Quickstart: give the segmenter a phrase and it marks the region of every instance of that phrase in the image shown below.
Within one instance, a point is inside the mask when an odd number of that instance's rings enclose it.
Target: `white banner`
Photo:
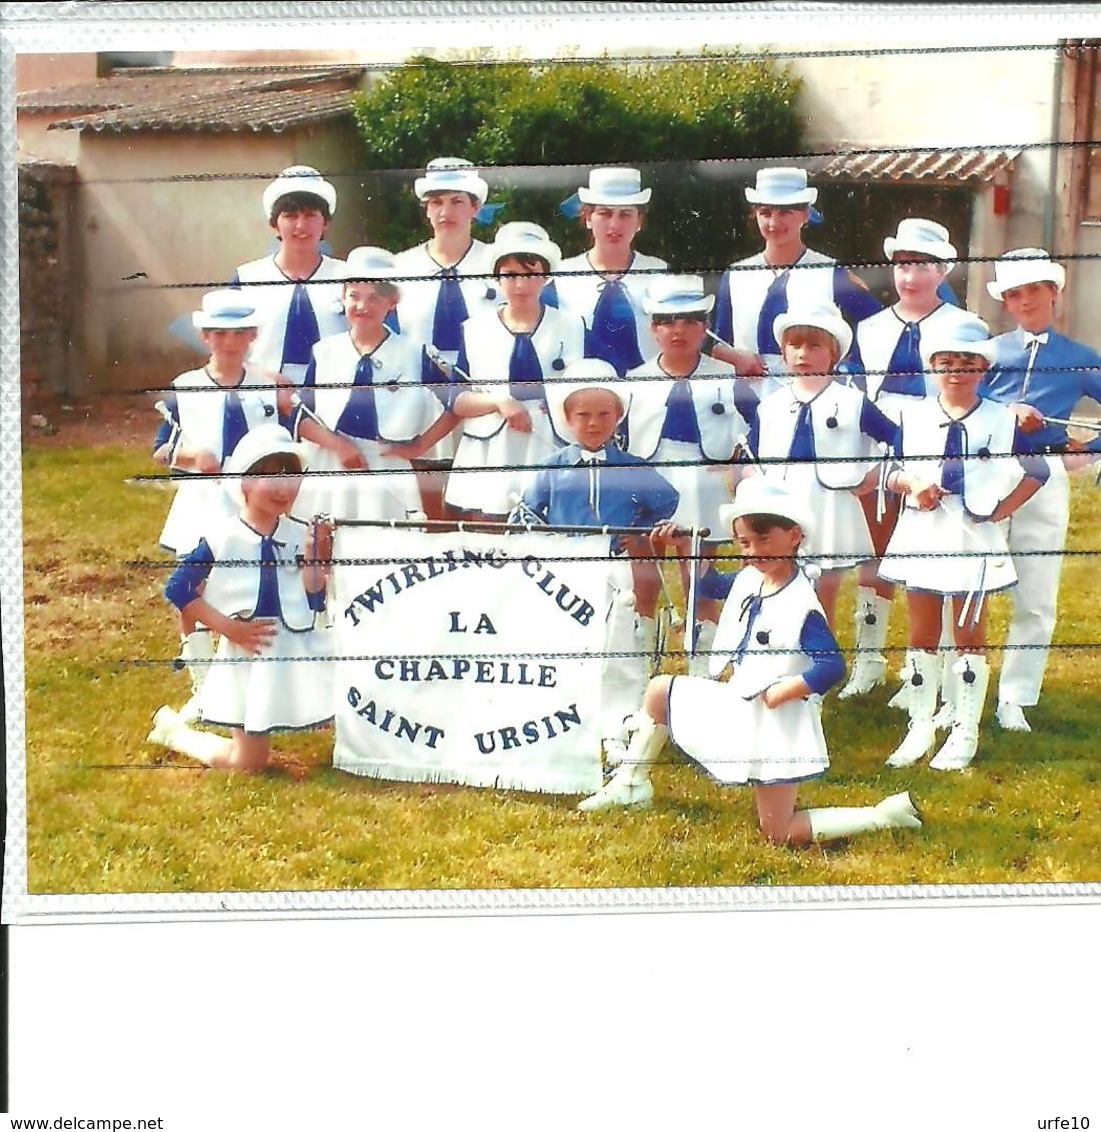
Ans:
[[[334,767],[356,774],[402,781],[442,782],[556,793],[588,793],[601,786],[600,740],[601,670],[609,602],[609,537],[600,535],[576,537],[542,533],[491,534],[343,527],[336,534],[333,607],[337,653]]]

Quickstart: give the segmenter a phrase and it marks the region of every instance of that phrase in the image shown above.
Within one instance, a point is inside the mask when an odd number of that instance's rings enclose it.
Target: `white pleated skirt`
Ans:
[[[747,701],[732,690],[729,684],[693,676],[676,676],[670,683],[668,710],[669,733],[676,746],[711,777],[723,784],[752,785],[779,785],[819,778],[828,768],[829,762],[821,720],[821,698],[787,702],[774,710],[766,707],[759,696]]]
[[[698,445],[690,442],[662,439],[651,459],[657,470],[679,493],[678,507],[671,520],[687,527],[708,527],[716,538],[725,537],[729,533],[720,526],[719,508],[731,502],[733,498],[729,465],[705,464]],[[672,462],[665,466],[664,461]]]
[[[526,402],[532,421],[531,433],[520,432],[505,425],[493,437],[481,438],[464,432],[459,440],[444,497],[447,504],[464,510],[479,511],[489,515],[508,515],[540,467],[559,448],[546,416],[537,402]]]
[[[327,514],[338,520],[405,520],[420,511],[422,504],[415,474],[409,461],[382,454],[386,442],[350,438],[362,454],[367,464],[368,472],[347,472],[332,452],[314,446],[298,498],[291,512],[293,517],[306,521],[317,514]]]
[[[240,504],[230,494],[224,481],[218,476],[202,476],[196,475],[178,482],[165,522],[158,540],[161,546],[181,556],[195,549],[204,533],[212,529],[225,518],[231,518],[240,512]]]
[[[334,634],[330,628],[317,628],[303,632],[293,632],[281,626],[271,645],[260,657],[252,657],[223,637],[200,693],[200,718],[203,723],[241,729],[254,734],[310,729],[330,721],[334,714]]]
[[[919,591],[959,596],[974,592],[993,593],[1016,585],[1017,575],[1007,547],[1005,523],[976,522],[966,516],[959,496],[946,496],[932,512],[904,507],[879,570],[882,579]]]

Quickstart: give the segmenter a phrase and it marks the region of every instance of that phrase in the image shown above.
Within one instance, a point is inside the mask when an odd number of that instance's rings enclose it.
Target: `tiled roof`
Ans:
[[[997,149],[952,149],[924,150],[856,151],[833,156],[815,173],[815,177],[847,181],[881,180],[917,182],[990,182],[997,172],[1010,166],[1021,151]]]
[[[204,131],[278,131],[351,114],[350,95],[357,89],[365,67],[343,66],[236,68],[132,68],[92,82],[19,94],[18,113],[69,114],[49,128],[109,130],[120,132],[155,130]]]

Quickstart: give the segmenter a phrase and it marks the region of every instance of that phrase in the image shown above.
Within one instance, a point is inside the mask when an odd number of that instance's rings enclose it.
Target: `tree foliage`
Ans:
[[[462,156],[487,169],[494,199],[507,204],[499,219],[533,219],[551,230],[569,255],[587,246],[583,232],[557,214],[558,204],[575,189],[547,168],[541,188],[532,188],[532,179],[509,176],[518,167],[629,164],[646,168],[646,183],[655,187],[643,248],[673,261],[720,266],[740,247],[734,232],[745,214],[740,184],[717,187],[713,178],[697,176],[686,162],[777,157],[798,153],[804,126],[796,105],[801,83],[788,69],[766,60],[738,61],[715,55],[650,63],[603,61],[539,64],[457,64],[417,57],[356,98],[355,111],[371,171],[407,170],[406,191],[396,193],[392,176],[376,182],[372,240],[396,249],[426,238],[424,220],[407,188],[414,171],[440,155]],[[715,231],[724,235],[717,248]]]

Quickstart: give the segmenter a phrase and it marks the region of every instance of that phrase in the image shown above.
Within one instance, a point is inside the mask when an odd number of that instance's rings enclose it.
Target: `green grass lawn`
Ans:
[[[752,791],[721,789],[675,761],[655,771],[656,807],[647,813],[577,814],[571,798],[365,780],[330,769],[331,732],[281,737],[277,770],[259,777],[226,777],[145,743],[152,712],[165,701],[178,706],[188,697],[187,676],[170,668],[177,641],[170,610],[159,595],[166,571],[133,563],[149,559],[171,496],[124,483],[151,470],[143,446],[31,447],[24,450],[28,887],[30,894],[397,889],[1067,882],[1101,881],[1101,792],[1097,746],[1101,722],[1101,646],[1053,651],[1042,705],[1030,712],[1034,733],[1005,736],[992,723],[993,681],[977,763],[966,772],[888,771],[882,764],[905,730],[905,716],[884,708],[893,686],[853,702],[828,698],[823,716],[833,762],[829,776],[800,793],[804,806],[864,804],[908,788],[926,817],[923,831],[873,833],[825,848],[796,851],[768,847],[756,833]],[[1056,645],[1101,642],[1101,604],[1093,597],[1094,558],[1068,557],[1064,570]],[[1094,548],[1101,514],[1101,494],[1088,475],[1074,484],[1071,548]],[[847,582],[837,624],[843,646],[851,641],[852,586]],[[992,600],[991,640],[1003,641],[1009,600]],[[899,598],[889,644],[901,650],[907,625]]]

